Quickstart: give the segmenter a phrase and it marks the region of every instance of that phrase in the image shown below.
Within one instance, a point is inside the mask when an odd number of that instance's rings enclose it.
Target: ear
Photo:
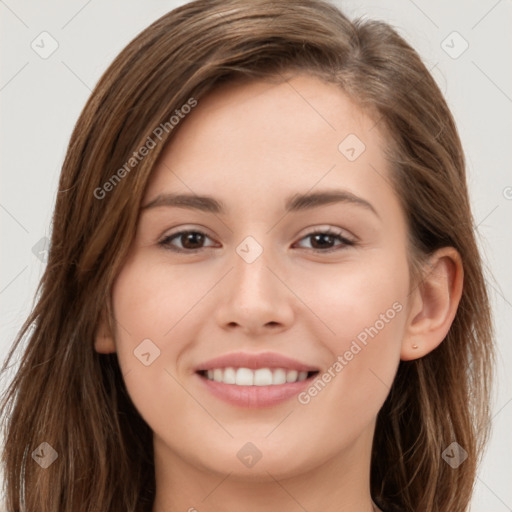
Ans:
[[[116,350],[113,332],[111,328],[107,319],[108,315],[107,307],[104,307],[101,312],[96,331],[94,345],[95,349],[97,352],[106,354],[116,352]]]
[[[407,361],[420,358],[434,350],[444,339],[449,331],[457,310],[462,293],[463,285],[463,268],[461,259],[457,250],[452,247],[445,247],[435,252],[429,259],[428,265],[430,268],[412,293],[406,328],[401,350],[401,360]]]

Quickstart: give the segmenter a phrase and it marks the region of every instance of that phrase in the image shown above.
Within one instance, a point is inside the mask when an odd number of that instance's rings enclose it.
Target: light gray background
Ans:
[[[0,204],[1,248],[0,297],[2,312],[0,359],[4,358],[15,335],[32,306],[35,290],[44,268],[44,237],[48,236],[60,170],[74,123],[101,74],[124,46],[140,31],[164,13],[186,2],[180,1],[105,0],[36,2],[15,0],[0,1],[2,66],[0,79],[1,133],[1,181]],[[388,21],[419,51],[444,93],[456,119],[467,157],[470,192],[482,249],[486,262],[497,330],[499,379],[494,400],[493,436],[478,478],[471,512],[512,512],[512,494],[510,460],[512,453],[512,380],[509,366],[512,361],[512,350],[510,340],[512,309],[512,273],[510,269],[512,194],[511,151],[512,139],[512,44],[512,0],[431,1],[421,0],[394,0],[386,1],[349,0],[337,2],[350,17],[363,15]],[[57,50],[44,60],[30,45],[39,45],[39,52],[50,50],[51,38],[39,35],[46,30],[58,44]],[[0,389],[4,389],[7,376],[1,376]],[[454,58],[465,46],[469,45],[466,51]]]

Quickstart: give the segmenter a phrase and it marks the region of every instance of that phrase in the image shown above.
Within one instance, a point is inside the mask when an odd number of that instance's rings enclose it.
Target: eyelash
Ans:
[[[315,249],[305,248],[316,253],[329,253],[341,250],[347,246],[355,246],[356,242],[346,238],[338,231],[332,228],[317,228],[312,231],[300,239],[301,240],[311,237],[318,234],[323,234],[337,238],[342,243],[337,246],[327,249]],[[164,248],[179,253],[185,253],[194,254],[204,249],[208,249],[210,247],[204,247],[196,249],[183,249],[175,247],[171,243],[172,240],[186,234],[199,234],[207,238],[211,238],[206,233],[198,229],[183,230],[167,236],[157,244]]]

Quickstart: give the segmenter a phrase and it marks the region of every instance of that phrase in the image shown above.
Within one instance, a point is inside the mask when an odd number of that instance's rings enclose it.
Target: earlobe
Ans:
[[[94,347],[97,352],[107,354],[116,352],[114,337],[111,329],[107,320],[107,311],[103,308],[99,319],[97,328],[95,336]]]
[[[459,253],[453,247],[445,247],[435,252],[429,259],[429,270],[415,289],[410,312],[401,350],[401,360],[407,361],[420,358],[434,350],[445,338],[452,324],[461,298],[463,285],[463,267]]]

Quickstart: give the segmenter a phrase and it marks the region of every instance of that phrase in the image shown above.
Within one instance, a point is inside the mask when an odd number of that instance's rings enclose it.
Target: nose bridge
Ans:
[[[290,322],[292,318],[292,307],[290,301],[290,296],[285,287],[275,275],[279,273],[274,250],[268,246],[269,242],[260,235],[261,243],[251,236],[245,238],[236,248],[231,261],[233,268],[229,275],[227,288],[223,289],[221,303],[218,311],[218,321],[224,325],[232,325],[236,324],[249,330],[256,330],[270,324],[274,327],[277,323],[283,325]]]
[[[275,284],[270,281],[276,281],[275,277],[269,269],[272,264],[272,249],[269,245],[268,240],[264,242],[265,248],[253,236],[248,236],[236,247],[236,255],[234,258],[234,268],[233,277],[235,281],[234,286],[239,300],[247,301],[265,299],[265,294],[270,293],[273,297],[277,292],[273,289]]]

